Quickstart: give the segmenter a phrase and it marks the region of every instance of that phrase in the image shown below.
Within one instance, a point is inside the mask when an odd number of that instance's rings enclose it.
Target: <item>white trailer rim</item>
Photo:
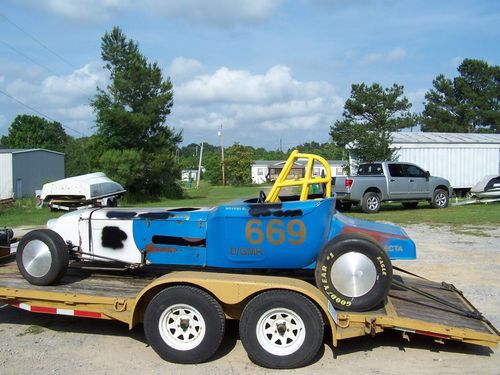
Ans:
[[[265,312],[258,321],[256,327],[256,336],[259,343],[265,351],[273,355],[280,356],[284,356],[292,354],[299,350],[303,344],[306,336],[306,331],[304,323],[298,314],[291,310],[284,308],[274,308]]]
[[[201,313],[192,306],[185,304],[176,304],[167,308],[162,314],[159,319],[159,331],[162,338],[171,348],[182,351],[186,351],[196,348],[204,339],[206,332],[206,324]]]
[[[47,244],[40,240],[30,240],[25,246],[22,253],[22,263],[25,269],[28,274],[34,277],[42,277],[46,275],[49,271],[52,263],[52,256],[49,248]]]

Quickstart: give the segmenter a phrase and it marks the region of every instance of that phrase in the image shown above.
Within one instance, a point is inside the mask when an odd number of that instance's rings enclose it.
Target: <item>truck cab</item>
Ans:
[[[336,178],[333,190],[337,195],[338,207],[342,209],[350,208],[350,204],[360,204],[365,213],[375,213],[379,211],[381,202],[390,201],[396,201],[401,202],[405,208],[415,208],[421,200],[429,201],[434,208],[443,208],[447,207],[451,189],[449,181],[440,177],[431,176],[429,172],[414,164],[403,162],[385,162],[362,163],[358,166],[356,175],[343,178]]]

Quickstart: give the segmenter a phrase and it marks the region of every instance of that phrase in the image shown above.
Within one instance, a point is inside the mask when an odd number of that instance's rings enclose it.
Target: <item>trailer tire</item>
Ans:
[[[304,296],[296,292],[281,290],[271,290],[260,294],[255,297],[245,306],[240,319],[239,327],[240,339],[251,361],[260,366],[268,368],[287,369],[306,366],[316,357],[323,342],[324,326],[322,315],[314,303]]]
[[[68,248],[65,242],[59,234],[49,229],[40,229],[31,231],[22,237],[17,248],[16,257],[16,261],[20,272],[27,281],[34,285],[39,285],[44,286],[53,284],[60,280],[65,274],[69,263],[69,255]]]
[[[379,212],[381,204],[381,199],[380,194],[379,194],[375,192],[372,191],[365,193],[362,198],[362,200],[361,207],[363,212],[371,214]]]
[[[318,257],[315,272],[316,286],[325,294],[336,309],[351,311],[364,311],[374,308],[383,302],[387,296],[392,282],[392,267],[389,257],[380,244],[368,236],[356,233],[348,233],[336,237],[325,245]]]
[[[158,293],[147,306],[144,318],[144,331],[148,342],[158,355],[163,359],[172,362],[186,364],[202,363],[209,359],[218,349],[222,341],[225,329],[225,320],[224,313],[220,305],[211,295],[200,289],[189,286],[172,286]]]
[[[434,208],[444,208],[448,207],[449,200],[449,196],[448,192],[442,189],[436,189],[433,194],[433,197],[431,202],[431,206]]]

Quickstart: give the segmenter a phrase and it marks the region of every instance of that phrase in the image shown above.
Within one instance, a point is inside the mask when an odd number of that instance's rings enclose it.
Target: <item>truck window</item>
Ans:
[[[357,175],[383,175],[383,171],[382,167],[380,163],[374,163],[372,164],[363,164],[359,165],[357,173]]]
[[[425,172],[420,168],[416,166],[412,165],[405,165],[406,169],[406,173],[405,173],[407,177],[425,177]]]
[[[390,174],[393,177],[405,177],[405,172],[404,174],[403,168],[401,164],[389,164],[388,166]]]

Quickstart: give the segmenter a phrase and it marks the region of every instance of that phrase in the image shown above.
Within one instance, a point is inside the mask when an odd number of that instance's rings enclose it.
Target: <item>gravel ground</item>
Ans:
[[[56,374],[60,373],[85,374],[89,373],[108,374],[123,372],[149,374],[179,373],[186,374],[236,374],[246,372],[264,373],[329,374],[333,372],[348,374],[370,373],[395,374],[458,374],[500,374],[500,354],[487,348],[457,343],[437,344],[431,338],[412,336],[409,344],[396,332],[386,332],[373,338],[363,337],[341,341],[338,348],[333,348],[325,341],[324,349],[315,362],[306,368],[287,371],[275,371],[262,369],[250,362],[239,340],[235,322],[228,322],[226,336],[221,348],[210,362],[198,365],[177,365],[162,361],[147,344],[140,325],[129,332],[126,326],[116,322],[29,313],[9,307],[1,307],[0,312],[0,331],[3,342],[0,348],[0,372],[8,374]],[[470,228],[470,232],[477,234],[455,233],[446,227],[431,227],[423,225],[411,225],[404,227],[417,244],[418,261],[401,261],[394,264],[434,280],[451,282],[465,293],[466,297],[498,328],[500,323],[500,228]]]

